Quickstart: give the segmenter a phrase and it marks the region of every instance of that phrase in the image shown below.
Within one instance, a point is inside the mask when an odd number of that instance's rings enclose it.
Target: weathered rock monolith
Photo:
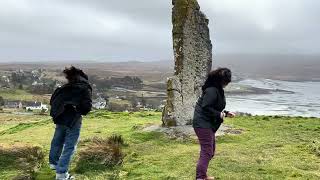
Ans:
[[[173,10],[172,14],[173,32],[173,43],[175,67],[174,70],[174,76],[168,79],[167,86],[167,94],[168,96],[166,105],[163,112],[162,120],[164,126],[179,126],[191,124],[195,105],[198,98],[202,93],[201,88],[212,66],[212,46],[210,38],[208,25],[209,21],[204,14],[200,11],[200,7],[197,0],[173,0]]]

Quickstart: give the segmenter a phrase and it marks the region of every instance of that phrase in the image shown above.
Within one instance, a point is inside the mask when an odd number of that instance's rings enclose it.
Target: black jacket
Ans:
[[[204,90],[204,91],[201,97],[199,98],[195,107],[193,122],[193,127],[196,128],[211,128],[215,130],[216,131],[218,130],[223,120],[222,120],[220,116],[226,105],[226,99],[225,101],[224,90],[221,88],[213,87],[209,87]]]
[[[92,105],[92,89],[87,80],[83,78],[79,78],[81,79],[77,82],[71,83],[66,84],[61,87],[57,88],[53,94],[50,101],[51,109],[50,114],[53,118],[55,124],[65,125],[71,128],[77,121],[81,119],[81,115],[86,115],[91,111]]]

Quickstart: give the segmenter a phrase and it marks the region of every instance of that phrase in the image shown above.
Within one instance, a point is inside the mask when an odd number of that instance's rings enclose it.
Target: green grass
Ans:
[[[0,96],[1,96],[5,99],[11,100],[28,101],[39,101],[44,103],[48,103],[50,99],[50,97],[46,96],[39,95],[35,95],[31,94],[24,90],[10,89],[0,89]]]
[[[243,129],[243,133],[239,135],[226,135],[217,139],[217,149],[215,158],[211,161],[208,174],[213,175],[220,179],[242,179],[247,180],[264,179],[268,180],[279,179],[320,179],[320,158],[319,154],[320,126],[320,119],[312,118],[266,117],[260,115],[255,117],[241,117],[226,120],[226,124],[231,125],[235,128]],[[152,124],[161,124],[161,113],[148,112],[128,113],[116,113],[96,111],[84,118],[81,139],[96,137],[105,138],[113,134],[121,134],[127,144],[124,148],[125,157],[122,165],[111,168],[101,166],[83,165],[88,168],[75,175],[80,179],[176,179],[193,179],[195,175],[195,168],[199,152],[199,146],[196,139],[184,140],[171,140],[162,134],[155,132],[142,132],[140,128]],[[8,128],[2,128],[0,139],[0,145],[4,145],[9,147],[13,144],[24,144],[43,147],[47,155],[54,129],[54,124],[50,122],[46,116],[24,116],[25,123],[21,125],[20,117],[11,122],[17,124],[11,124],[5,121],[17,115],[10,115],[0,114],[0,124],[6,124]],[[50,171],[47,164],[44,164],[40,171],[36,174],[36,179],[50,179],[54,178],[54,172]],[[19,172],[13,166],[1,170],[1,179],[11,178],[14,173]],[[75,171],[78,158],[77,154],[71,166],[71,172]]]

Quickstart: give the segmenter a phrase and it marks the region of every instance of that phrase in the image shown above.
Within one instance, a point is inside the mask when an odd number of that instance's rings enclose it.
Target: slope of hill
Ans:
[[[262,179],[305,179],[316,180],[320,179],[320,146],[319,142],[320,124],[320,119],[312,118],[301,118],[255,116],[251,117],[241,117],[226,120],[226,124],[230,125],[237,129],[242,129],[242,133],[238,135],[228,135],[218,138],[216,156],[209,167],[209,174],[214,175],[219,179],[245,179],[249,180]],[[197,140],[193,137],[180,139],[171,139],[159,132],[144,132],[141,128],[154,124],[160,124],[161,114],[152,112],[124,113],[114,113],[102,111],[96,111],[84,118],[81,137],[82,141],[94,137],[100,137],[104,138],[113,134],[118,134],[122,135],[127,145],[123,148],[125,156],[122,164],[111,168],[98,164],[94,166],[87,164],[80,164],[85,167],[83,171],[76,171],[79,165],[78,154],[72,164],[71,172],[76,173],[77,179],[177,179],[194,179],[196,162],[199,154],[199,148]],[[48,116],[37,116],[15,115],[0,113],[0,147],[12,147],[16,145],[22,146],[27,145],[40,146],[47,157],[54,126]],[[1,164],[1,162],[9,162],[6,155],[0,152],[0,179],[11,179],[20,172],[17,165]],[[32,175],[37,179],[53,179],[54,173],[48,167],[46,158],[40,170]],[[80,151],[84,146],[80,143]],[[20,162],[11,160],[10,162],[15,163]]]
[[[213,67],[221,67],[223,66],[230,67],[234,73],[243,77],[260,78],[266,78],[278,80],[299,81],[320,81],[320,75],[318,72],[320,68],[320,56],[316,55],[285,55],[277,54],[273,55],[233,54],[219,54],[213,56]],[[100,62],[90,60],[86,61],[64,61],[50,62],[8,63],[0,63],[0,71],[14,70],[19,69],[34,69],[41,68],[55,70],[60,70],[69,65],[72,64],[80,67],[91,73],[99,75],[103,77],[110,76],[123,76],[127,75],[140,77],[148,81],[165,81],[166,77],[170,76],[173,72],[174,63],[173,60],[167,60],[143,62],[141,61],[115,62]]]

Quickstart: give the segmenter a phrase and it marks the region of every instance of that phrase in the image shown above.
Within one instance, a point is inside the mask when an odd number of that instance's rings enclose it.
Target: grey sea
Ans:
[[[263,89],[270,90],[271,93],[263,93],[265,94],[254,93],[245,95],[237,94],[227,96],[227,105],[226,109],[237,112],[243,112],[250,113],[254,115],[277,115],[292,116],[315,117],[320,117],[320,82],[292,82],[275,80],[265,79],[247,79],[234,83],[239,86],[243,86],[259,88]]]

